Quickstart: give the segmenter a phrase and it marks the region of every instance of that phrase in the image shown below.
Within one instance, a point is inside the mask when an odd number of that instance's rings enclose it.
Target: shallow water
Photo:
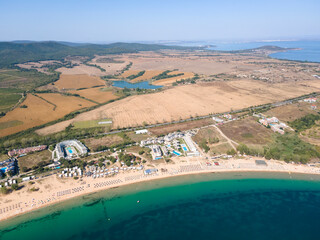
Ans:
[[[160,88],[163,86],[158,86],[149,84],[149,82],[147,81],[135,83],[132,83],[124,81],[114,81],[113,84],[113,86],[123,88],[137,89],[135,88],[144,89],[155,89]]]
[[[166,179],[157,181],[135,184],[113,189],[74,200],[64,205],[60,204],[54,208],[41,210],[37,213],[28,214],[22,217],[17,224],[13,219],[5,228],[2,224],[0,239],[4,240],[15,239],[144,239],[276,239],[319,239],[318,232],[320,209],[320,182],[307,175],[306,179],[285,175],[252,174],[207,174]]]

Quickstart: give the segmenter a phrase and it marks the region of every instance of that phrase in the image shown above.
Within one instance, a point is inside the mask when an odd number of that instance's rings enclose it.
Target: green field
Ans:
[[[12,120],[14,121],[2,122],[0,124],[0,130],[3,129],[5,129],[11,127],[17,126],[23,124],[23,122],[16,120]]]
[[[4,88],[0,88],[0,112],[4,112],[8,111],[12,107],[22,98],[22,91],[16,89]]]
[[[47,74],[41,73],[35,70],[26,71],[14,70],[1,70],[0,73],[0,88],[14,88],[26,90],[31,90],[39,86],[47,84],[54,81],[58,79],[59,74]]]
[[[100,120],[95,120],[85,121],[81,121],[73,123],[73,129],[83,129],[87,128],[102,127],[108,127],[112,125],[112,120],[110,119],[102,119]],[[111,123],[103,124],[99,124],[99,122],[108,122],[106,121],[111,121]]]

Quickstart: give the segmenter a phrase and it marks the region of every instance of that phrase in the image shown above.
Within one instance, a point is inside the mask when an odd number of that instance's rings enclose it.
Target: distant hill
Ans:
[[[87,56],[91,57],[95,55],[129,53],[141,51],[154,51],[164,49],[178,49],[182,50],[193,49],[198,49],[200,48],[185,47],[173,46],[169,46],[154,44],[126,43],[98,44],[88,44],[64,42],[57,42],[53,41],[43,42],[21,41],[17,41],[13,42],[0,42],[0,69],[11,65],[30,61],[51,60],[59,60],[64,58],[67,56]]]

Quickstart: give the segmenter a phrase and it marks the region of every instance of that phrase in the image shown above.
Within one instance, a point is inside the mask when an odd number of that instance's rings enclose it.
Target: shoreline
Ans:
[[[1,200],[6,200],[5,204],[1,203],[0,206],[1,209],[10,209],[9,206],[15,206],[19,205],[19,207],[0,214],[0,222],[1,224],[9,220],[13,220],[17,217],[42,209],[79,197],[87,196],[108,190],[109,189],[132,185],[139,183],[150,182],[174,177],[198,175],[213,173],[220,173],[222,177],[224,173],[258,173],[289,174],[287,179],[291,179],[291,174],[301,174],[307,176],[314,176],[319,177],[316,181],[320,181],[320,170],[319,168],[302,165],[295,165],[277,161],[268,161],[268,166],[259,166],[253,167],[254,160],[225,160],[222,167],[218,166],[205,166],[204,163],[182,164],[170,164],[171,171],[162,172],[152,175],[144,175],[142,171],[137,172],[121,173],[113,177],[99,178],[94,179],[87,177],[77,181],[73,179],[59,179],[54,175],[46,179],[39,179],[40,185],[45,184],[45,188],[52,185],[53,189],[43,192],[30,192],[25,189],[28,193],[23,202],[19,200],[21,192],[17,191],[5,196],[1,196]],[[245,167],[240,164],[253,164],[250,166]],[[179,171],[179,169],[185,169],[185,171]],[[168,164],[163,165],[168,168]],[[202,168],[198,169],[200,165]],[[283,168],[279,169],[281,165]],[[316,180],[311,178],[310,180]]]

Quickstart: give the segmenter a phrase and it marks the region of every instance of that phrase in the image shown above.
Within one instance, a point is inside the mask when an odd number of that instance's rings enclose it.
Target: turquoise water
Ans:
[[[124,81],[114,81],[113,84],[113,86],[123,88],[137,89],[135,88],[143,89],[157,89],[162,87],[163,86],[158,86],[149,84],[149,82],[147,81],[135,83],[132,83]]]
[[[31,239],[35,240],[40,239],[75,239],[79,240],[92,239],[236,239],[254,240],[265,239],[281,240],[286,239],[319,239],[320,207],[320,182],[308,179],[302,180],[298,177],[290,176],[301,180],[285,179],[290,175],[265,175],[247,174],[232,173],[234,174],[212,174],[189,176],[131,185],[84,197],[47,209],[15,219],[5,225],[0,225],[0,239],[4,240]]]

